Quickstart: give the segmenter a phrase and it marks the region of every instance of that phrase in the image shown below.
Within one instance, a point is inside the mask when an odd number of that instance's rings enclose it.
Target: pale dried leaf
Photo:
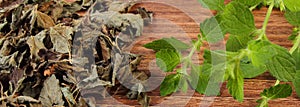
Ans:
[[[116,2],[112,2],[109,6],[108,11],[125,12],[126,12],[136,3],[132,2],[128,2],[120,1],[114,1]]]
[[[51,17],[53,18],[56,23],[57,20],[61,15],[63,11],[63,7],[62,6],[59,6],[55,7],[52,11]]]
[[[52,77],[47,78],[44,82],[43,87],[41,91],[39,99],[41,102],[43,106],[44,107],[49,107],[57,105],[58,106],[63,106],[64,104],[64,102],[62,98],[62,93],[59,85],[59,81],[56,79],[55,75],[50,76]]]
[[[42,13],[43,12],[36,11],[37,18],[36,16],[37,20],[38,27],[39,26],[43,28],[47,29],[54,26],[55,24],[52,18],[46,14]]]
[[[90,72],[92,73],[89,73],[89,76],[81,81],[78,85],[80,88],[86,88],[84,89],[94,88],[98,86],[107,86],[113,84],[109,81],[106,81],[100,80],[97,72],[96,66],[93,66],[91,71]]]
[[[17,64],[16,60],[15,60],[18,54],[18,52],[17,52],[13,53],[13,54],[8,56],[0,57],[0,66],[3,67],[1,66],[5,67],[3,66],[12,67],[17,66]]]
[[[57,25],[57,26],[50,28],[50,34],[51,40],[53,44],[53,47],[54,51],[62,53],[67,53],[71,51],[71,43],[70,43],[72,39],[73,29],[72,27]]]
[[[76,101],[73,96],[69,89],[71,88],[67,87],[61,87],[61,90],[63,94],[69,105],[70,106],[74,106],[76,103]]]
[[[38,53],[40,49],[46,49],[42,41],[44,40],[42,39],[46,36],[45,35],[44,33],[46,32],[42,32],[38,34],[39,35],[29,37],[28,41],[27,39],[27,43],[29,46],[31,55],[36,57],[39,58],[39,57]]]

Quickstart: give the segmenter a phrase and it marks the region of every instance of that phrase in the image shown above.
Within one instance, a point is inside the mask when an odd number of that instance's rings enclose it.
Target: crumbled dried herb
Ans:
[[[131,7],[136,3],[132,2],[127,2],[104,0],[20,0],[11,5],[9,2],[3,1],[7,6],[1,5],[0,10],[0,96],[1,106],[23,106],[38,107],[61,106],[95,106],[92,99],[103,98],[107,95],[105,92],[109,90],[112,95],[119,90],[112,90],[123,86],[124,85],[132,86],[133,91],[127,90],[129,99],[136,99],[144,106],[148,106],[150,98],[143,91],[142,84],[137,84],[136,79],[144,80],[149,77],[143,72],[137,70],[137,66],[141,60],[141,56],[125,52],[124,49],[137,37],[141,35],[144,26],[152,20],[152,13],[143,8],[139,8],[135,11],[130,13]]]

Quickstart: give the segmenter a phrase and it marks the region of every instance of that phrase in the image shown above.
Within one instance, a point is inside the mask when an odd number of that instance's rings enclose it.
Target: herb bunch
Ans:
[[[187,92],[189,85],[198,92],[207,95],[218,95],[220,90],[219,89],[220,84],[227,81],[227,87],[233,98],[240,102],[242,102],[244,98],[244,92],[243,88],[244,82],[244,78],[253,78],[265,72],[270,72],[271,75],[277,79],[275,85],[267,89],[264,89],[261,94],[261,99],[256,100],[258,101],[260,107],[268,106],[268,101],[273,99],[289,97],[293,91],[289,84],[280,84],[280,81],[287,82],[292,82],[295,88],[297,95],[300,96],[300,3],[296,0],[233,0],[227,4],[224,4],[224,0],[199,0],[203,7],[218,11],[216,15],[200,23],[200,28],[201,34],[198,35],[198,39],[194,41],[190,45],[174,38],[165,38],[149,43],[143,46],[156,51],[156,62],[159,68],[165,72],[177,72],[166,76],[160,87],[160,93],[163,97],[179,90]],[[284,15],[287,21],[295,27],[292,34],[288,39],[293,41],[293,47],[289,50],[273,43],[269,40],[266,34],[267,26],[272,12],[274,8],[278,8],[286,13]],[[196,51],[200,51],[200,47],[206,42],[213,44],[223,40],[225,34],[230,34],[229,38],[226,42],[226,51],[222,50],[205,50],[203,57],[204,57],[204,61],[201,65],[192,63],[192,59],[193,55]],[[262,6],[268,7],[267,13],[261,29],[255,26],[254,17],[251,11]],[[190,49],[190,53],[186,56],[181,53],[185,51]],[[179,69],[178,65],[181,65]]]

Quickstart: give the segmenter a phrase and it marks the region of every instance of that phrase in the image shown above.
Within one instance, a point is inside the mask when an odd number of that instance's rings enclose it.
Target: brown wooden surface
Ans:
[[[195,39],[199,33],[199,23],[210,16],[210,11],[200,7],[196,0],[165,0],[165,2],[179,3],[178,7],[172,7],[171,5],[162,3],[158,0],[147,0],[135,6],[140,6],[154,12],[154,21],[150,26],[145,27],[143,36],[139,37],[129,50],[134,53],[144,55],[143,59],[139,67],[139,70],[144,71],[152,75],[151,77],[155,78],[157,85],[161,82],[165,74],[156,67],[154,63],[155,57],[154,51],[142,47],[142,45],[157,39],[164,37],[169,37],[173,36],[187,42],[191,39]],[[244,102],[240,103],[233,99],[226,88],[226,83],[223,84],[221,88],[221,95],[215,98],[215,99],[211,106],[250,107],[257,105],[256,100],[259,99],[259,95],[263,90],[263,89],[271,86],[275,83],[275,79],[268,73],[262,75],[253,79],[246,79],[244,85],[244,91],[245,97]],[[275,9],[272,14],[267,29],[267,35],[272,42],[288,48],[292,47],[292,43],[286,39],[291,33],[293,27],[287,23],[283,15],[283,13]],[[166,97],[160,97],[159,92],[159,86],[154,90],[147,93],[151,98],[151,106],[199,106],[201,101],[206,101],[201,94],[195,93],[190,89],[187,93],[192,93],[192,97],[188,96],[183,93],[176,93],[176,96]],[[109,98],[97,101],[100,106],[117,106],[115,102],[119,102],[119,106],[124,104],[130,106],[140,106],[135,100],[129,100],[123,95],[115,95],[114,97],[115,101]],[[294,91],[291,97],[270,101],[269,106],[272,107],[295,107],[300,106],[300,102]],[[257,28],[261,28],[267,9],[268,8],[262,8],[258,10],[253,11]],[[202,53],[200,53],[194,57],[195,63],[201,63],[203,58],[201,57]],[[182,10],[177,8],[185,8],[187,11]],[[210,47],[206,43],[204,48]],[[188,101],[187,105],[184,101],[184,99]],[[169,21],[159,20],[160,19],[170,20]],[[175,27],[181,28],[179,30]],[[182,33],[183,31],[187,34]],[[202,15],[195,15],[200,14]]]

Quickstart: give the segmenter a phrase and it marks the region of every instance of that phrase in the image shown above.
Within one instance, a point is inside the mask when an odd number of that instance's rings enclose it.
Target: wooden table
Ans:
[[[158,86],[163,79],[165,74],[156,67],[155,66],[155,55],[154,51],[142,47],[142,45],[163,37],[175,37],[188,43],[192,39],[196,39],[198,34],[200,33],[199,23],[213,15],[215,11],[210,11],[201,7],[197,0],[145,0],[134,7],[145,7],[146,9],[154,12],[154,22],[144,28],[143,36],[142,36],[137,39],[135,43],[129,48],[130,52],[144,55],[140,65],[137,69],[149,73],[156,84],[152,84],[153,86]],[[266,88],[267,88],[275,84],[275,79],[268,73],[263,73],[265,74],[252,79],[246,79],[244,83],[244,93],[245,95],[244,102],[241,103],[233,99],[226,88],[226,83],[223,84],[221,88],[221,95],[216,97],[210,106],[253,107],[257,105],[256,100],[260,98],[259,94]],[[155,89],[147,93],[151,98],[151,106],[158,106],[206,106],[210,104],[203,104],[209,97],[204,98],[203,95],[189,90],[187,94],[181,93],[179,92],[172,96],[166,97],[161,97],[159,93],[159,87],[154,87]],[[285,19],[282,12],[277,9],[275,9],[272,13],[267,30],[267,35],[272,42],[290,49],[292,45],[291,41],[286,40],[291,33],[293,28]],[[111,98],[109,98],[98,101],[98,104],[102,106],[115,106],[124,104],[130,106],[139,106],[138,102],[133,100],[129,100],[123,95],[116,95]],[[271,107],[295,107],[300,106],[300,101],[294,91],[291,97],[270,101],[269,105]],[[264,7],[259,10],[255,10],[253,11],[257,28],[261,28],[267,9]],[[202,63],[202,52],[201,52],[193,58],[196,63]],[[209,48],[209,44],[205,44],[204,48],[201,48],[202,51]],[[226,0],[227,3],[230,0]]]

